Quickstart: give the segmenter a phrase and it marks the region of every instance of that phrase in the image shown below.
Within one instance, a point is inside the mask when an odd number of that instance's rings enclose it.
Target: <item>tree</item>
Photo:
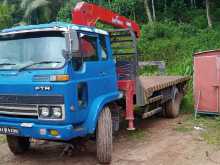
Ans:
[[[153,20],[156,21],[156,16],[155,9],[155,5],[154,0],[152,0],[152,8]]]
[[[139,0],[112,0],[111,3],[109,0],[104,3],[103,6],[107,8],[108,8],[113,11],[138,22],[142,22],[146,21],[145,14],[143,14],[145,10],[144,3],[143,1]],[[109,3],[109,1],[110,2],[110,6]]]
[[[62,6],[58,12],[56,20],[57,19],[59,21],[68,22],[70,23],[72,19],[71,11],[74,7],[78,1],[79,0],[74,0],[67,2],[63,7]]]
[[[173,20],[174,21],[181,23],[185,21],[187,17],[187,14],[188,10],[187,5],[185,1],[186,0],[174,0],[170,1],[170,4],[168,9],[167,10],[168,18]]]
[[[8,4],[7,1],[4,1],[4,3],[0,3],[0,29],[7,28],[5,27],[9,27],[13,24],[12,23],[13,18],[12,20],[12,14],[14,10],[14,7],[13,6]]]
[[[210,5],[209,0],[206,0],[206,12],[208,24],[209,29],[210,28],[212,28],[212,20],[210,14]]]
[[[192,10],[194,8],[196,8],[196,1],[194,0],[190,0]]]
[[[51,12],[48,6],[51,3],[47,0],[22,0],[20,5],[23,10],[24,8],[24,19],[26,19],[28,23],[39,23],[40,21],[40,16],[45,22],[50,16],[50,12]]]
[[[148,19],[149,23],[151,23],[152,25],[153,21],[152,16],[149,6],[148,0],[144,0],[145,8]]]
[[[61,8],[71,0],[19,0],[21,1],[20,5],[21,7],[24,11],[24,18],[26,22],[31,23],[42,23],[50,21],[55,21],[57,17],[57,14],[60,9]]]

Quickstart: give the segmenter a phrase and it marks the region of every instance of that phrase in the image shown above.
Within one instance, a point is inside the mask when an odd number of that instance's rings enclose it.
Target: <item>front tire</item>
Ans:
[[[112,122],[110,109],[107,107],[105,107],[102,111],[99,118],[97,127],[96,136],[97,154],[98,161],[101,163],[110,163],[112,158]]]
[[[20,155],[25,153],[30,147],[30,142],[29,138],[25,137],[20,137],[7,135],[7,140],[8,146],[11,152],[15,155]]]

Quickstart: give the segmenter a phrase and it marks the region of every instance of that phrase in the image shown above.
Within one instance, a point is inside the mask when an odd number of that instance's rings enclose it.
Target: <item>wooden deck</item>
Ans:
[[[137,79],[139,79],[139,82],[143,89],[145,94],[145,97],[149,97],[151,96],[153,92],[158,91],[165,88],[170,87],[177,84],[186,82],[186,81],[190,80],[190,77],[184,76],[141,76]]]

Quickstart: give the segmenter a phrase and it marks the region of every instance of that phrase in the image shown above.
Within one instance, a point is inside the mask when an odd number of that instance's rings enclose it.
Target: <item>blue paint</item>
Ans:
[[[92,27],[78,25],[66,23],[64,22],[51,22],[53,23],[45,24],[31,25],[19,26],[7,29],[2,29],[4,30],[0,31],[2,33],[17,32],[21,31],[36,30],[42,30],[54,28],[60,29],[58,28],[71,28],[75,30],[80,30],[88,32],[91,32],[95,34],[96,33],[108,35],[108,32],[107,32],[103,30]]]
[[[86,34],[92,34],[97,36],[98,51],[99,61],[85,61],[81,70],[75,71],[72,66],[71,61],[66,62],[63,68],[55,69],[36,69],[34,70],[30,69],[19,72],[12,70],[0,70],[0,95],[17,95],[34,96],[45,95],[47,96],[60,95],[64,96],[65,108],[65,120],[61,121],[45,121],[32,118],[7,117],[3,116],[0,117],[0,127],[9,127],[18,128],[20,133],[19,136],[31,137],[40,139],[61,140],[69,140],[73,138],[85,136],[94,133],[99,115],[104,106],[109,103],[120,98],[122,96],[117,86],[117,80],[115,63],[112,57],[112,53],[109,35],[107,32],[93,28],[57,22],[55,23],[39,25],[21,26],[3,30],[2,33],[7,33],[32,30],[37,29],[60,28],[70,28],[77,29],[84,32]],[[88,87],[88,102],[87,107],[82,108],[78,105],[77,86],[79,82],[86,82]],[[43,81],[36,81],[35,77],[43,75],[61,75],[66,74],[70,76],[70,80],[67,82],[51,82],[46,79]],[[108,56],[107,60],[102,60],[101,57],[100,35],[102,35],[105,34],[105,40]],[[60,133],[58,137],[54,137],[48,134],[42,136],[39,132],[40,129],[56,129]],[[40,85],[53,87],[51,91],[35,91],[33,87],[40,86]],[[21,127],[21,123],[33,123],[33,127],[29,128]],[[74,129],[74,126],[79,126],[80,125],[81,129]],[[75,110],[70,110],[72,105]],[[100,73],[105,73],[104,75]]]

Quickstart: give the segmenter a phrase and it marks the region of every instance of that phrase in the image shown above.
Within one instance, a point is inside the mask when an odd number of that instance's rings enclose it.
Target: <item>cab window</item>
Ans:
[[[101,35],[100,38],[101,50],[101,54],[102,60],[107,60],[108,59],[107,52],[106,39],[104,35]]]
[[[93,36],[83,35],[81,33],[80,42],[80,49],[83,60],[84,61],[97,61],[99,60],[98,56],[97,43],[97,37]]]

